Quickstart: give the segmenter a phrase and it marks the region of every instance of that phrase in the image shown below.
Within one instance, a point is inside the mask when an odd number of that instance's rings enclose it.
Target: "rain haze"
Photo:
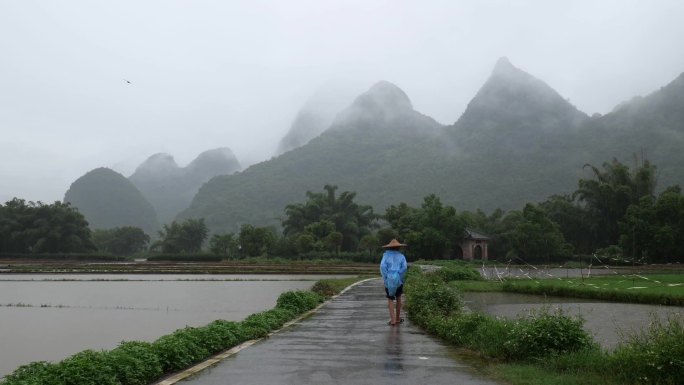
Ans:
[[[244,167],[271,158],[300,108],[322,87],[330,84],[340,91],[340,100],[351,103],[353,97],[381,79],[392,82],[409,94],[415,109],[445,124],[454,124],[489,75],[498,57],[507,56],[514,65],[544,81],[587,114],[608,112],[620,102],[658,90],[683,72],[684,1],[366,1],[122,1],[4,1],[0,2],[0,202],[16,197],[47,202],[62,200],[72,181],[96,167],[109,167],[128,177],[143,160],[158,152],[170,153],[182,167],[206,149],[230,147]]]

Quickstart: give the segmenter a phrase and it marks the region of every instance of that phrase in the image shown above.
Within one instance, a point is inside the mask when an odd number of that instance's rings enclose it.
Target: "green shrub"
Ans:
[[[36,385],[47,384],[51,378],[55,378],[56,364],[50,363],[43,361],[39,361],[18,367],[13,373],[7,375],[2,382],[3,385]]]
[[[684,376],[684,323],[681,315],[673,315],[664,322],[656,318],[651,323],[647,330],[629,336],[627,341],[617,347],[611,359],[612,366],[623,380],[636,383],[655,384],[680,384]]]
[[[169,335],[162,336],[152,344],[155,353],[159,358],[165,373],[182,369],[208,356],[208,350],[195,343],[195,338],[186,329],[177,330]]]
[[[583,320],[566,316],[560,308],[554,313],[549,313],[548,308],[537,311],[533,311],[527,316],[514,321],[511,328],[508,339],[504,344],[508,359],[521,360],[542,358],[552,355],[556,355],[596,347],[590,335],[582,328]]]
[[[318,280],[313,286],[311,290],[316,293],[326,297],[330,297],[334,295],[338,292],[331,282],[330,280]]]
[[[270,331],[268,319],[261,313],[257,313],[251,315],[241,322],[241,324],[246,332],[249,339],[253,339],[262,338],[266,336]]]
[[[276,308],[284,308],[289,309],[298,314],[314,309],[320,303],[325,299],[319,294],[313,292],[297,291],[289,291],[281,294],[277,300]]]
[[[50,379],[48,383],[52,385],[121,385],[113,368],[110,366],[109,353],[100,351],[86,350],[74,355],[58,363],[55,369],[55,378]]]
[[[413,321],[422,326],[425,326],[427,320],[433,317],[438,316],[446,317],[455,312],[459,312],[462,308],[462,303],[460,295],[456,289],[448,286],[438,277],[432,274],[427,275],[423,274],[412,274],[413,280],[407,282],[407,299],[410,310],[409,315]]]
[[[247,340],[248,339],[241,325],[235,322],[220,320],[215,320],[205,327],[208,333],[216,337],[220,341],[221,349],[226,349],[237,345]]]
[[[479,324],[470,338],[466,340],[466,347],[477,350],[485,357],[503,358],[505,354],[505,350],[504,346],[506,342],[510,340],[512,325],[513,321],[505,319],[500,319],[489,316],[484,316]]]
[[[123,342],[116,348],[109,352],[109,363],[121,385],[146,385],[152,382],[163,374],[163,369],[159,359],[155,353],[151,344],[146,342],[132,341],[128,342]]]

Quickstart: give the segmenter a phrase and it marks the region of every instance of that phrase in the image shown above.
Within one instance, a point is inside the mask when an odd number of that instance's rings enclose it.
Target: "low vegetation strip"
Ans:
[[[513,384],[529,384],[532,377],[543,380],[534,383],[566,383],[571,384],[594,383],[617,384],[679,384],[684,376],[684,323],[680,318],[672,318],[665,322],[654,321],[649,329],[629,337],[612,352],[602,351],[583,328],[583,320],[570,317],[560,311],[541,310],[516,320],[495,318],[484,314],[466,312],[463,308],[460,294],[454,283],[450,284],[441,273],[423,273],[412,269],[407,277],[406,290],[410,317],[413,322],[451,344],[471,350],[487,360],[494,372]]]
[[[503,291],[520,293],[596,299],[609,301],[667,305],[684,306],[684,276],[677,274],[669,275],[641,275],[566,279],[526,280],[508,280],[500,287]]]
[[[251,315],[240,322],[217,320],[203,327],[187,327],[161,337],[152,343],[136,341],[123,342],[115,349],[108,351],[85,350],[57,363],[35,362],[20,367],[0,381],[0,385],[147,385],[168,374],[184,369],[213,355],[236,346],[247,341],[264,337],[300,315],[315,308],[329,296],[336,294],[346,286],[357,280],[349,278],[339,282],[335,280],[324,280],[317,283],[311,291],[292,291],[281,294],[278,299],[275,308]]]

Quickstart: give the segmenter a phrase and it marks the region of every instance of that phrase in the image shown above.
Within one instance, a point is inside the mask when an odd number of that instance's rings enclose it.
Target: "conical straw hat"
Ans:
[[[387,244],[382,246],[382,248],[394,248],[408,246],[405,244],[401,243],[395,239],[393,239]]]

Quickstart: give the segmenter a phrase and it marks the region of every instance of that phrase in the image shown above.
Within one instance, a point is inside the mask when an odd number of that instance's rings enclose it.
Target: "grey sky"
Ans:
[[[586,113],[607,112],[624,99],[653,92],[684,72],[684,1],[600,1],[370,1],[170,1],[96,1],[0,0],[0,202],[18,197],[49,202],[61,199],[73,180],[95,167],[109,166],[129,177],[136,165],[155,152],[170,152],[182,167],[206,149],[229,146],[244,165],[270,158],[300,107],[323,84],[343,84],[349,92],[361,92],[380,79],[393,82],[408,94],[416,109],[447,125],[455,122],[489,74],[498,56],[507,56],[514,65],[543,80]]]

